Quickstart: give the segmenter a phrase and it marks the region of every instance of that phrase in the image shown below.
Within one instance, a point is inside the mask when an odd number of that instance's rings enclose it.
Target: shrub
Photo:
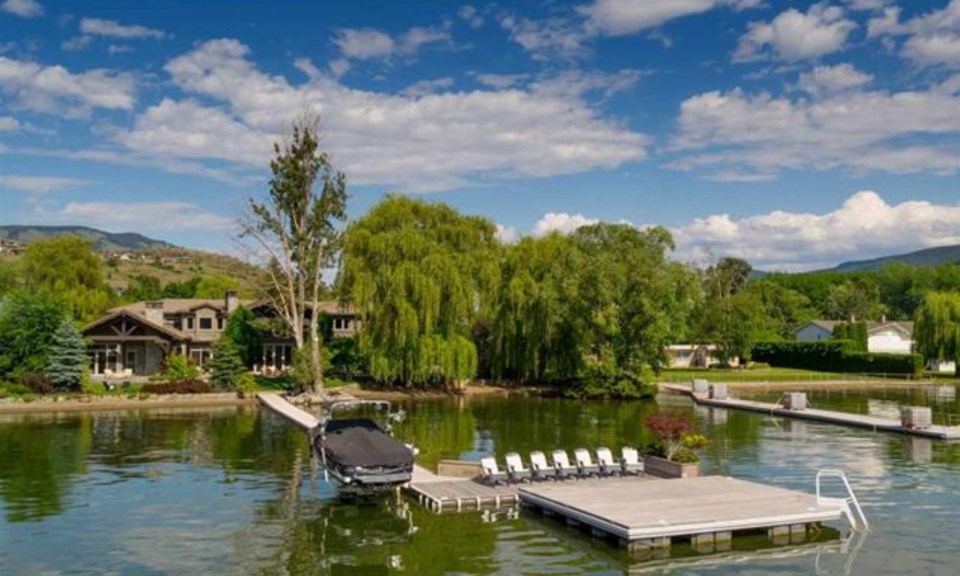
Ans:
[[[168,382],[144,384],[141,388],[141,393],[154,394],[198,394],[209,393],[213,391],[209,384],[199,379],[187,379],[189,380],[172,381]]]
[[[771,367],[769,363],[763,362],[751,362],[746,368],[750,370],[755,370],[768,369]]]
[[[178,354],[174,354],[167,357],[166,365],[164,373],[164,379],[175,382],[182,381],[196,380],[200,375],[199,369],[190,359],[183,355]]]
[[[253,374],[249,372],[244,372],[237,377],[234,384],[235,389],[240,397],[245,397],[254,393],[257,391],[257,385],[256,380]]]
[[[40,373],[24,373],[17,376],[15,382],[27,388],[32,392],[36,394],[49,394],[54,392],[54,387],[46,376]]]
[[[856,350],[856,344],[846,340],[823,340],[814,342],[787,341],[758,343],[753,350],[753,358],[774,366],[822,371],[859,373],[920,375],[923,368],[923,357],[918,354],[889,354],[862,352]]]
[[[32,390],[24,385],[11,382],[0,382],[0,398],[9,397],[18,397],[32,394]]]

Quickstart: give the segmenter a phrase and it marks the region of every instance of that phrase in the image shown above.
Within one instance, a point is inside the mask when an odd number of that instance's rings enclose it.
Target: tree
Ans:
[[[951,360],[956,362],[958,376],[960,373],[960,294],[939,292],[931,292],[926,295],[923,302],[916,312],[914,331],[914,339],[916,343],[916,350],[928,360]]]
[[[390,195],[348,228],[345,237],[339,283],[340,295],[356,306],[363,328],[359,334],[360,352],[369,358],[371,376],[381,382],[408,386],[445,384],[474,377],[477,367],[477,352],[471,337],[474,322],[491,314],[499,273],[496,227],[486,219],[461,215],[449,206]]]
[[[885,308],[880,301],[880,292],[875,282],[864,279],[848,280],[840,284],[836,284],[830,287],[826,304],[826,313],[829,319],[852,321],[879,318],[884,312]]]
[[[131,302],[154,300],[163,298],[163,290],[160,279],[152,275],[140,274],[132,276],[127,289],[124,294],[124,299]]]
[[[14,290],[18,287],[20,280],[17,267],[13,263],[5,262],[0,262],[0,297]]]
[[[61,236],[37,241],[27,247],[21,265],[24,284],[28,290],[44,290],[61,299],[66,303],[75,319],[89,321],[101,315],[113,301],[113,293],[103,279],[100,259],[93,250],[90,241],[74,236]]]
[[[324,269],[332,264],[340,245],[341,232],[337,225],[346,218],[347,185],[345,175],[334,168],[330,155],[320,149],[319,119],[311,113],[304,113],[294,121],[289,139],[274,146],[275,156],[270,165],[272,175],[268,197],[265,202],[249,199],[250,217],[242,225],[241,238],[250,240],[269,255],[268,278],[263,294],[286,324],[298,350],[309,340],[312,383],[310,392],[319,393],[322,389],[323,371],[319,330],[319,302],[324,289],[322,274]],[[309,319],[305,335],[304,320]]]
[[[230,338],[223,336],[212,345],[210,365],[211,373],[211,381],[216,389],[227,390],[234,388],[239,377],[246,372],[246,367],[238,349]]]
[[[237,291],[240,287],[240,283],[237,279],[222,275],[204,276],[196,286],[194,298],[223,298],[227,291]]]
[[[223,336],[231,341],[247,367],[251,367],[262,360],[262,332],[256,321],[256,316],[252,311],[240,305],[228,318]]]
[[[55,334],[68,314],[68,309],[63,301],[45,292],[36,292],[21,290],[12,293],[0,300],[0,375],[11,373],[42,373],[48,364],[48,356]]]
[[[86,344],[81,333],[70,319],[64,318],[56,331],[50,344],[49,354],[45,374],[55,389],[69,391],[79,390],[88,361],[86,353]]]

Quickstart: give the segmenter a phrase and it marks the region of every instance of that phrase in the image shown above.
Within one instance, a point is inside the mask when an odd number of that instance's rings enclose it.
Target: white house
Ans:
[[[879,322],[867,322],[867,348],[870,353],[883,353],[906,354],[911,353],[913,348],[912,334],[913,330],[913,322],[903,321],[883,321]],[[813,320],[799,327],[794,333],[796,340],[801,341],[815,341],[831,339],[835,327],[843,322],[826,320]]]
[[[669,368],[706,368],[712,365],[720,362],[718,346],[714,345],[694,344],[677,344],[668,346],[665,349]],[[731,359],[732,365],[736,365],[737,359]]]

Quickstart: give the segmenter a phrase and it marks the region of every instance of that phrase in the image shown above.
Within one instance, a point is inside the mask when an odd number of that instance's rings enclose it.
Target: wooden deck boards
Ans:
[[[315,416],[290,403],[278,393],[268,393],[262,392],[257,394],[257,398],[262,405],[307,431],[311,431],[320,425],[319,419]]]
[[[439,476],[417,465],[414,469],[413,479],[407,490],[417,496],[421,502],[438,512],[448,509],[477,509],[515,504],[518,499],[516,485],[487,486],[471,479]]]
[[[872,416],[808,408],[804,410],[788,410],[776,404],[730,398],[722,400],[712,399],[702,394],[694,394],[689,386],[682,385],[662,384],[662,388],[671,392],[688,395],[698,404],[716,407],[743,410],[783,417],[858,427],[872,430],[946,440],[960,440],[960,426],[947,426],[935,425],[925,429],[905,428],[899,421]]]
[[[659,480],[627,479],[529,485],[518,489],[521,502],[549,511],[630,542],[640,540],[695,536],[701,534],[730,532],[806,524],[841,519],[841,500],[823,499],[818,503],[815,495],[724,477],[712,476],[691,479]]]

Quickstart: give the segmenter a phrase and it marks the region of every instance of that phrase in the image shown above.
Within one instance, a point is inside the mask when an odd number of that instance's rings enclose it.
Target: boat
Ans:
[[[326,405],[325,412],[313,436],[312,447],[315,456],[320,460],[326,471],[338,481],[341,491],[364,493],[372,493],[388,491],[411,481],[416,449],[392,437],[392,422],[403,420],[403,411],[392,411],[389,401],[350,400],[334,401]],[[336,418],[336,413],[348,410],[360,410],[364,408],[372,408],[383,412],[385,416],[383,424],[369,418]]]

